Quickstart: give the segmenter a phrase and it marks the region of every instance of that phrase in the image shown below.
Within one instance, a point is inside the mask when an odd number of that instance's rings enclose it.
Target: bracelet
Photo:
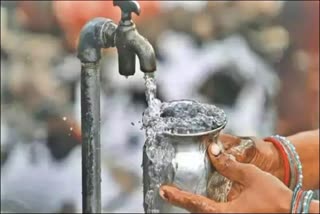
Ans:
[[[283,161],[284,167],[284,182],[289,188],[293,190],[293,194],[291,202],[290,211],[292,213],[309,213],[310,206],[313,196],[314,192],[311,190],[307,191],[303,191],[302,188],[303,177],[302,170],[302,165],[298,154],[297,153],[295,148],[291,142],[287,138],[277,135],[263,139],[272,143],[278,150],[280,154]]]
[[[289,186],[293,189],[293,187],[299,184],[302,186],[303,177],[302,170],[302,166],[298,153],[297,153],[295,148],[291,142],[286,138],[278,135],[273,136],[283,144],[293,160],[295,170],[291,171],[291,176],[294,176],[294,179],[290,179],[293,181]]]
[[[307,192],[304,198],[303,199],[303,204],[302,213],[309,213],[309,210],[310,206],[314,193],[312,190],[311,190],[307,191]]]
[[[290,213],[293,213],[293,208],[296,202],[296,199],[295,201],[297,193],[301,190],[301,185],[297,185],[293,191],[293,193],[291,203],[291,207],[290,205],[291,208]]]
[[[286,186],[289,186],[290,169],[289,160],[289,155],[286,150],[283,144],[274,138],[272,137],[268,137],[263,140],[271,142],[275,147],[276,147],[280,154],[283,161],[284,167],[284,181],[283,181]]]
[[[301,204],[301,200],[303,192],[300,187],[297,191],[298,192],[294,195],[296,196],[292,198],[291,214],[292,213],[299,213],[298,210],[299,212],[298,207],[299,209],[299,204]]]
[[[291,204],[291,208],[290,213],[309,213],[309,210],[310,206],[313,196],[314,192],[312,190],[306,191],[304,191],[302,190],[300,185],[298,185],[295,189],[293,195]]]
[[[303,175],[302,174],[302,165],[300,161],[299,157],[294,147],[289,140],[284,137],[277,135],[263,139],[272,143],[277,148],[280,153],[284,166],[284,183],[292,190],[299,184],[303,185],[302,184]]]
[[[285,181],[290,180],[289,185],[290,189],[294,189],[291,204],[291,213],[309,213],[310,206],[313,196],[314,192],[311,190],[307,191],[303,191],[302,188],[303,177],[302,170],[302,165],[299,156],[296,151],[295,147],[293,146],[289,140],[284,137],[277,135],[265,139],[273,143],[279,150],[285,163],[288,162],[290,166],[285,166]],[[288,179],[288,174],[290,175],[290,179]],[[284,154],[282,150],[286,150]],[[290,170],[289,173],[286,171]],[[283,155],[286,154],[287,156]]]
[[[298,183],[298,179],[297,177],[298,171],[298,167],[295,161],[297,161],[293,158],[294,156],[294,155],[291,150],[286,147],[288,147],[285,143],[284,145],[286,148],[287,154],[288,152],[288,157],[290,165],[290,178],[289,185],[288,185],[291,190],[293,190]]]
[[[301,196],[298,200],[297,198],[298,202],[296,208],[296,212],[294,213],[301,213],[303,208],[303,203],[304,199],[308,192],[304,191],[301,190],[302,194],[301,192]]]

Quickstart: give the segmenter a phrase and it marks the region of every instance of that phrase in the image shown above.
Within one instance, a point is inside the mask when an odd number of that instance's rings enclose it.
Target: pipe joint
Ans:
[[[81,60],[82,63],[94,63],[98,62],[101,58],[101,49],[104,48],[115,47],[115,33],[118,26],[112,22],[112,20],[104,18],[99,17],[91,20],[81,29],[80,36],[78,46],[78,53],[77,57]]]

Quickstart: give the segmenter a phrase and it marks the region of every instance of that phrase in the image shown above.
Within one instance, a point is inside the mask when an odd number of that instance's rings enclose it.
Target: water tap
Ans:
[[[83,62],[88,62],[95,63],[100,60],[101,48],[117,47],[118,53],[119,72],[121,75],[128,76],[134,75],[135,71],[136,55],[138,56],[140,63],[140,69],[144,72],[154,72],[156,69],[156,59],[154,50],[149,41],[139,34],[133,21],[132,20],[132,12],[140,16],[140,6],[137,1],[129,0],[114,0],[112,5],[117,6],[121,9],[121,19],[118,26],[112,22],[112,20],[104,18],[96,18],[87,23],[83,28],[80,34],[78,49],[78,58]]]
[[[129,76],[135,74],[135,56],[137,55],[139,59],[140,63],[140,67],[141,71],[146,72],[152,72],[156,70],[156,63],[155,56],[153,48],[149,42],[143,37],[139,34],[133,22],[131,17],[131,13],[136,13],[134,14],[140,15],[141,10],[139,5],[137,1],[123,1],[119,0],[114,2],[114,6],[120,7],[122,13],[121,16],[121,20],[116,31],[116,46],[118,51],[119,73],[122,75]]]

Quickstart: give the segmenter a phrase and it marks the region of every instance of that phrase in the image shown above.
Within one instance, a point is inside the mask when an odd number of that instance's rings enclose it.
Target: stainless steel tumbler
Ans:
[[[183,190],[188,191],[188,192],[201,195],[221,201],[223,200],[223,192],[219,193],[215,191],[224,191],[221,188],[215,189],[217,185],[221,184],[222,182],[227,183],[227,181],[214,170],[207,155],[207,150],[210,144],[216,143],[222,147],[220,142],[218,140],[219,133],[224,128],[225,124],[212,131],[193,134],[166,134],[170,142],[174,147],[175,151],[175,155],[170,165],[167,169],[167,173],[169,174],[167,184],[172,184]],[[162,203],[160,209],[160,213],[168,213],[187,212],[187,211],[173,206],[168,203]]]
[[[161,184],[173,185],[185,191],[207,197],[219,201],[226,201],[228,190],[231,186],[231,182],[217,172],[212,166],[208,157],[207,152],[208,147],[214,143],[220,146],[222,152],[224,148],[218,138],[221,130],[226,126],[227,121],[223,110],[217,109],[207,113],[212,115],[212,120],[214,129],[202,132],[175,131],[161,132],[158,133],[165,138],[160,143],[167,145],[171,148],[164,156],[170,157],[167,163],[154,174],[153,171],[157,166],[157,162],[152,162],[147,154],[148,147],[146,142],[143,154],[143,172],[144,194],[144,207],[146,212],[157,213],[155,212],[166,213],[176,213],[181,212],[185,213],[188,211],[176,207],[168,203],[161,198],[157,192]],[[193,101],[182,100],[170,102],[174,104],[186,103],[190,105],[199,105]],[[190,114],[197,118],[197,114],[207,114],[203,111],[198,113],[191,108],[186,108],[181,111],[186,111],[190,110]],[[177,130],[181,126],[186,126],[186,123],[182,124],[177,123]],[[169,113],[170,117],[174,117],[174,113]],[[190,127],[195,126],[190,120]],[[176,106],[178,112],[180,107]],[[207,115],[209,119],[211,115]]]

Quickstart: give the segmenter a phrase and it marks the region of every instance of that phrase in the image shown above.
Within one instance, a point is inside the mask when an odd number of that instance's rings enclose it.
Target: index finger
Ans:
[[[239,137],[227,134],[221,133],[219,136],[219,141],[222,143],[225,150],[229,150],[231,148],[240,144],[241,140]]]
[[[224,209],[225,205],[225,203],[218,203],[203,196],[194,194],[180,190],[178,188],[171,186],[165,186],[167,185],[160,187],[160,194],[163,199],[168,202],[175,206],[188,210],[189,212],[198,213],[222,213]]]

